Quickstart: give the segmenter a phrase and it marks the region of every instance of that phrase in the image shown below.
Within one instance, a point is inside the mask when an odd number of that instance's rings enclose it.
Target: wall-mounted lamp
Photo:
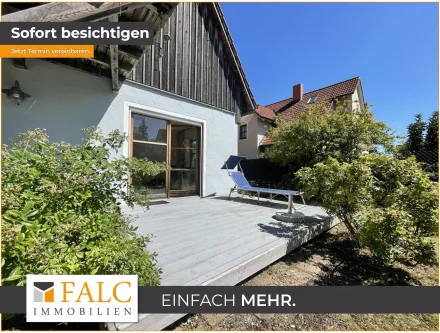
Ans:
[[[16,58],[14,59],[13,60],[13,64],[16,68],[25,69],[25,70],[27,69],[26,62],[26,58]]]
[[[9,89],[2,89],[2,93],[5,93],[10,100],[14,102],[18,105],[22,102],[27,98],[31,97],[29,94],[25,93],[20,89],[19,82],[15,80],[15,85]]]

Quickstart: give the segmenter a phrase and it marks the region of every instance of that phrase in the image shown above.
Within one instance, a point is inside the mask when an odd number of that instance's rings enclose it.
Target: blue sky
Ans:
[[[438,108],[438,3],[221,3],[222,9],[254,96],[259,104],[265,105],[290,97],[292,93],[292,85],[303,82],[305,92],[310,91],[357,76],[361,77],[366,102],[374,105],[373,110],[377,119],[384,121],[398,133],[403,134],[416,113],[421,113],[427,119],[432,112]]]

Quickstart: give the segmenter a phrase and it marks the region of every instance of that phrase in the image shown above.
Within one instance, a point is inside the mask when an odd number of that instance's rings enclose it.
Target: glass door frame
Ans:
[[[167,185],[168,193],[169,197],[190,196],[193,195],[197,195],[201,196],[200,186],[201,180],[200,172],[201,168],[201,158],[200,154],[201,150],[201,128],[195,125],[182,123],[176,124],[172,124],[170,121],[169,126],[169,132],[167,126],[167,132],[169,139],[167,148],[168,156],[167,155],[168,162],[167,181],[168,181]],[[182,127],[192,127],[196,129],[197,133],[197,138],[196,136],[197,143],[197,147],[190,149],[195,149],[197,158],[196,165],[196,178],[195,191],[175,190],[171,190],[171,152],[173,148],[171,140],[172,140],[172,134],[171,136],[173,126],[174,128]],[[179,147],[178,149],[183,149]]]
[[[202,177],[201,173],[202,167],[202,161],[203,157],[201,156],[202,148],[202,127],[200,126],[189,123],[185,123],[184,121],[172,120],[158,116],[132,111],[130,113],[129,126],[129,158],[133,158],[133,144],[136,143],[155,144],[163,146],[166,146],[166,162],[167,170],[165,174],[165,186],[166,198],[190,195],[197,195],[201,196],[201,191]],[[197,131],[197,138],[198,142],[196,150],[197,154],[196,171],[196,188],[195,192],[191,191],[177,191],[181,194],[172,195],[170,187],[171,169],[171,135],[173,126],[176,127],[182,126],[183,127],[194,127]],[[160,143],[152,141],[142,141],[134,139],[134,116],[139,116],[166,121],[167,136],[166,143]],[[130,184],[132,183],[132,179],[130,176]],[[174,121],[179,124],[173,124]]]

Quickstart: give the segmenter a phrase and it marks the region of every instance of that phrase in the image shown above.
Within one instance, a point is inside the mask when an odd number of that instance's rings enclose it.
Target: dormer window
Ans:
[[[315,96],[310,97],[308,101],[307,100],[307,104],[310,104],[315,102],[317,98],[317,95],[313,95]]]

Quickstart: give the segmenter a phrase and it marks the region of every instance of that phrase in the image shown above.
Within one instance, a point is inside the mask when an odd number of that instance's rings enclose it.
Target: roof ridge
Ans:
[[[334,86],[351,80],[356,79],[360,80],[360,76],[356,76],[351,78],[332,84],[318,89],[303,93],[303,96],[307,94],[308,94]],[[292,100],[293,98],[294,97],[290,97],[270,104],[267,104],[266,107],[268,107],[271,105],[275,104],[289,100]]]
[[[288,98],[272,103],[270,104],[268,104],[264,107],[269,107],[271,105],[279,103],[287,100],[292,99],[292,97]]]
[[[258,106],[262,106],[260,107],[271,109],[273,111],[270,107],[259,104],[256,105]]]
[[[341,81],[337,83],[317,89],[315,89],[315,90],[304,93],[303,95],[315,92],[321,90],[337,85],[354,79],[359,79],[360,77],[361,76],[357,76],[355,77]]]

